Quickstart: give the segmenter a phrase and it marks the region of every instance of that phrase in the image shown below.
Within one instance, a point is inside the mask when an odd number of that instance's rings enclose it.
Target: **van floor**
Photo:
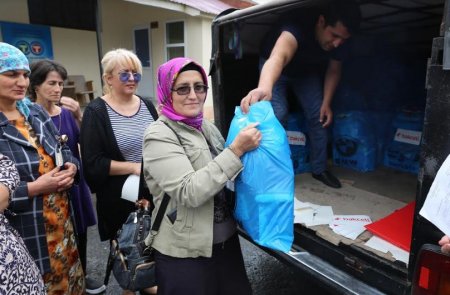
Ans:
[[[415,199],[417,176],[412,174],[397,171],[383,167],[379,168],[372,172],[368,172],[364,173],[338,167],[333,167],[332,172],[342,181],[342,188],[338,189],[331,188],[312,178],[311,174],[307,173],[296,175],[295,180],[295,190],[296,198],[303,202],[308,202],[319,205],[328,206],[332,206],[334,215],[369,215],[373,222],[388,215],[397,209],[401,208]],[[315,231],[317,235],[337,246],[340,243],[348,244],[353,244],[366,250],[376,254],[390,261],[396,261],[389,252],[387,254],[373,249],[364,245],[365,242],[372,237],[371,233],[366,231],[355,240],[349,239],[335,233],[330,229],[328,225],[311,226],[309,228]]]

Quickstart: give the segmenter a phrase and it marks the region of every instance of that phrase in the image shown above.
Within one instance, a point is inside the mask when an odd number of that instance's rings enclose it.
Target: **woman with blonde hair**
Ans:
[[[80,137],[81,151],[85,176],[91,190],[97,197],[98,230],[102,241],[113,239],[129,215],[135,208],[135,204],[121,198],[122,188],[127,178],[131,175],[140,175],[141,169],[143,134],[148,125],[156,120],[158,115],[151,101],[139,97],[135,93],[142,76],[142,64],[134,53],[125,49],[115,49],[106,53],[101,62],[103,70],[104,95],[91,101],[84,111]]]

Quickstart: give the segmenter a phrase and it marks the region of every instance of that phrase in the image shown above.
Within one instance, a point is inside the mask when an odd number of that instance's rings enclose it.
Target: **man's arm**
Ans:
[[[331,123],[333,118],[333,114],[331,108],[331,103],[337,86],[340,80],[342,63],[341,61],[331,59],[328,65],[325,77],[324,85],[323,98],[323,102],[320,111],[320,121],[324,127],[328,127]]]
[[[269,59],[265,62],[261,71],[258,88],[251,90],[241,101],[241,108],[244,113],[247,113],[250,105],[261,100],[271,100],[272,96],[272,90],[274,85],[281,75],[283,69],[292,59],[298,47],[297,41],[293,34],[287,31],[283,31],[277,40],[273,48]]]

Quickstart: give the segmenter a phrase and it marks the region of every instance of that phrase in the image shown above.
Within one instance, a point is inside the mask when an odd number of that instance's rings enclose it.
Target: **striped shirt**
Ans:
[[[118,113],[109,105],[106,103],[108,115],[110,119],[111,124],[119,149],[126,161],[131,162],[140,163],[142,158],[142,149],[144,132],[150,123],[154,122],[154,120],[144,103],[145,102],[140,101],[140,107],[136,114],[129,116],[125,116]]]

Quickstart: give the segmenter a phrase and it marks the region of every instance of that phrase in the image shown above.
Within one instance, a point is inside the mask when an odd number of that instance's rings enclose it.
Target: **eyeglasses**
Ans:
[[[188,95],[191,91],[191,86],[189,85],[185,85],[187,86],[182,86],[178,88],[174,89],[171,90],[175,92],[179,95]],[[193,86],[194,92],[197,94],[203,94],[207,92],[208,88],[208,86],[199,84]]]
[[[130,75],[132,75],[134,80],[137,83],[141,81],[142,75],[140,73],[126,72],[121,72],[117,75],[119,75],[119,80],[123,83],[125,83],[129,81]]]

